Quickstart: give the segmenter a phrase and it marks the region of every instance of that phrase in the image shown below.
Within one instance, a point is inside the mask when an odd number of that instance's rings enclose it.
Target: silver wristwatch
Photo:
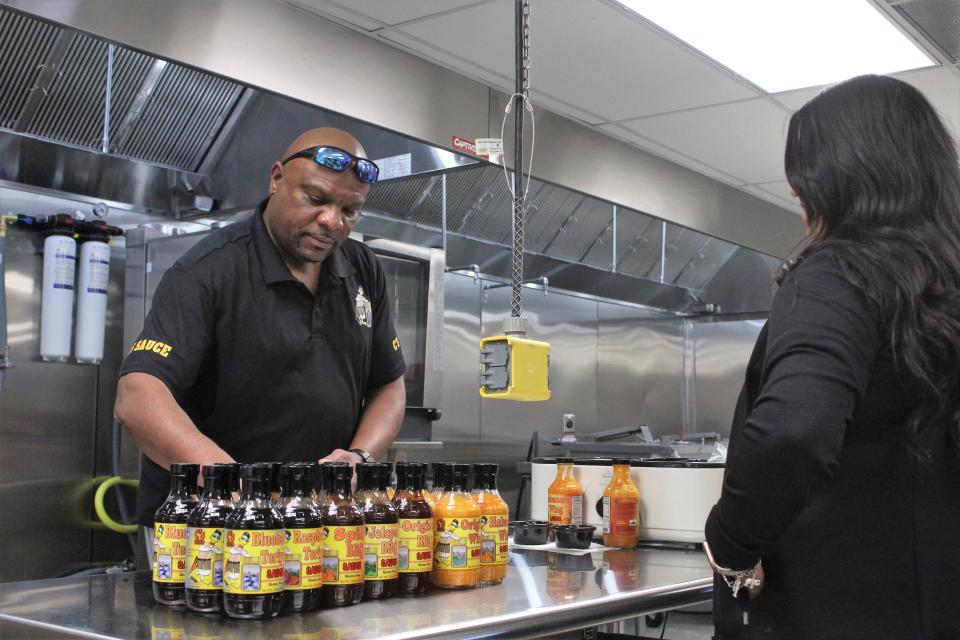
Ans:
[[[374,456],[368,452],[362,449],[358,448],[353,448],[348,450],[351,454],[352,453],[359,455],[364,463],[374,462],[375,460]]]

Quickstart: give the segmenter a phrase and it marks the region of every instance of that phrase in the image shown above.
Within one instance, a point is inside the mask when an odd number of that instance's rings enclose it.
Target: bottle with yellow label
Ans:
[[[204,465],[202,469],[204,488],[200,502],[188,518],[187,543],[187,569],[185,581],[186,606],[191,610],[201,612],[220,612],[222,604],[225,532],[226,519],[232,513],[234,506],[231,494],[231,468],[224,465]]]
[[[173,606],[185,604],[185,586],[188,519],[190,514],[197,504],[196,490],[199,464],[172,463],[170,467],[170,492],[167,498],[157,511],[154,518],[153,557],[153,573],[152,586],[154,597],[158,603]]]
[[[362,600],[364,592],[363,560],[365,532],[364,519],[351,494],[353,470],[347,463],[329,462],[324,464],[327,474],[327,492],[321,510],[324,533],[323,554],[323,582],[322,603],[326,606],[340,606],[356,604]]]
[[[473,495],[481,513],[480,568],[479,585],[484,586],[502,583],[506,575],[508,563],[508,539],[509,507],[500,495],[497,488],[498,465],[491,463],[478,463],[473,465],[474,475],[474,486]]]
[[[391,597],[396,589],[398,577],[398,517],[396,509],[388,498],[386,490],[391,467],[384,463],[361,463],[356,466],[358,482],[357,503],[363,513],[365,521],[364,559],[365,599],[382,599]]]
[[[430,582],[436,587],[448,589],[470,589],[478,586],[480,570],[480,540],[481,536],[480,509],[466,488],[470,465],[453,463],[447,466],[446,487],[437,504],[434,513],[435,527],[433,569]]]
[[[408,595],[426,593],[429,588],[429,581],[433,560],[433,540],[434,524],[432,511],[424,496],[426,464],[416,462],[398,463],[396,464],[397,488],[393,501],[398,513],[398,580],[397,593]]]
[[[226,521],[224,588],[224,610],[229,617],[257,619],[274,617],[280,612],[284,593],[284,543],[283,519],[271,501],[270,494],[272,469],[270,463],[242,464],[241,473],[243,489],[241,500]]]
[[[623,548],[635,548],[639,540],[640,517],[639,512],[639,491],[632,481],[630,474],[631,465],[629,459],[614,459],[613,464],[613,477],[603,493],[602,501],[603,529],[603,544],[608,547]]]
[[[319,608],[322,592],[322,561],[323,539],[322,517],[319,508],[312,496],[313,480],[316,464],[308,462],[285,464],[281,471],[281,499],[279,510],[283,518],[285,542],[283,611],[302,612],[310,611]]]
[[[583,489],[574,476],[573,458],[556,458],[557,464],[557,474],[555,479],[548,489],[548,522],[552,525],[583,525]]]

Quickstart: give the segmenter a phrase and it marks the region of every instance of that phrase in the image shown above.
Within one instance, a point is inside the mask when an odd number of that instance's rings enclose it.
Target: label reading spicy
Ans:
[[[582,495],[573,496],[561,494],[548,494],[548,521],[552,524],[571,524],[578,525],[582,524]]]
[[[390,580],[398,578],[398,524],[371,524],[366,526],[364,545],[364,579],[369,580]]]
[[[329,526],[323,528],[324,534],[322,565],[322,584],[327,585],[347,585],[363,583],[364,526],[358,526]]]
[[[283,530],[227,530],[225,550],[225,573],[224,584],[225,592],[231,594],[269,594],[283,591],[284,565],[284,544],[285,538]]]
[[[639,523],[638,501],[634,498],[617,498],[603,497],[603,527],[604,533],[621,534],[636,534]]]
[[[502,565],[508,563],[508,517],[504,515],[489,514],[481,517],[482,536],[480,544],[481,550],[480,561],[481,565]]]
[[[434,537],[434,568],[448,570],[468,570],[480,568],[480,547],[481,529],[480,518],[472,517],[465,518],[436,518],[436,525]]]
[[[154,552],[153,569],[153,580],[157,582],[183,584],[185,579],[185,573],[187,546],[187,525],[156,522],[154,526],[153,548]]]
[[[191,589],[212,590],[219,590],[223,588],[223,568],[224,530],[220,527],[189,527],[187,533],[187,564],[186,587]]]
[[[300,528],[284,530],[285,541],[284,550],[285,555],[284,564],[284,588],[288,590],[299,590],[316,589],[322,587],[322,566],[323,530],[319,528]]]
[[[398,571],[408,573],[422,573],[431,571],[433,564],[433,545],[434,523],[432,518],[418,519],[409,519],[401,518],[399,522],[398,547]]]

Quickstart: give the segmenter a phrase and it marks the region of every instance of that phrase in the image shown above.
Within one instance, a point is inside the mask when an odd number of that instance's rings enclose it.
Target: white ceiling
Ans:
[[[818,92],[818,87],[770,95],[609,0],[531,0],[530,32],[532,100],[538,105],[795,212],[800,211],[783,176],[782,153],[788,116]],[[513,91],[514,55],[514,0],[287,0],[296,5],[508,93]],[[923,91],[960,139],[960,69],[956,65],[903,72],[896,75]]]

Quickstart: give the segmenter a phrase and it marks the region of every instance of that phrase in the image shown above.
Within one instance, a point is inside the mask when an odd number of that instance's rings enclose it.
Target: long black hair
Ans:
[[[819,94],[791,117],[785,154],[786,177],[805,210],[810,230],[809,241],[799,257],[827,247],[835,247],[845,277],[877,305],[888,331],[898,368],[918,396],[906,424],[907,444],[925,458],[948,443],[960,454],[960,169],[956,144],[925,97],[911,85],[889,77],[869,75],[850,79]]]

